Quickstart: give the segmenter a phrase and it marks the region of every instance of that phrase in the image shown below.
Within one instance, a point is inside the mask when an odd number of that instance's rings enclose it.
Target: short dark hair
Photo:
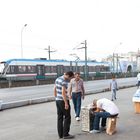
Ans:
[[[78,75],[76,74],[80,75],[80,72],[76,72],[73,74]]]
[[[74,75],[75,74],[71,71],[67,71],[69,72],[64,73],[70,77],[73,77]]]
[[[112,75],[112,78],[115,78],[115,75]]]

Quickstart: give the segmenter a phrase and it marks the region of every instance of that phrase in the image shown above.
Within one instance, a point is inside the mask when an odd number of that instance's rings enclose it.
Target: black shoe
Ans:
[[[74,135],[72,135],[68,134],[68,135],[63,137],[63,139],[73,139],[74,137]]]

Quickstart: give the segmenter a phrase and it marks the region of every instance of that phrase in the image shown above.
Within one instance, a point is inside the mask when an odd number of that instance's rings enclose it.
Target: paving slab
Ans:
[[[56,123],[57,118],[56,113],[56,109],[55,102],[50,102],[46,103],[32,105],[0,111],[0,140],[57,140],[58,138],[56,126],[57,121]],[[108,135],[104,132],[105,133],[94,134],[90,134],[86,132],[81,131],[81,121],[79,122],[76,121],[74,115],[74,111],[72,101],[71,103],[71,107],[72,121],[70,133],[75,135],[75,140],[109,140],[139,140],[140,138],[140,114],[135,114],[134,109],[134,105],[132,101],[133,94],[135,93],[137,89],[136,87],[131,87],[133,88],[128,88],[119,90],[117,93],[117,99],[115,102],[118,106],[120,110],[119,119],[118,117],[117,124],[117,132],[113,135]],[[111,92],[109,91],[110,92],[106,92],[95,94],[87,95],[83,101],[82,102],[82,106],[86,105],[91,103],[94,98],[105,98],[103,97],[110,99],[111,97]]]

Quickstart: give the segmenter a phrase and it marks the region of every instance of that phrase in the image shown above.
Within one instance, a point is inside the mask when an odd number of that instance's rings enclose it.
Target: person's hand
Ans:
[[[65,109],[68,110],[69,106],[66,102],[65,105]]]
[[[70,96],[69,94],[69,100],[73,99],[72,98],[71,94]]]
[[[83,101],[85,97],[83,94],[82,97]]]
[[[96,113],[92,110],[90,110],[90,114],[94,115]]]

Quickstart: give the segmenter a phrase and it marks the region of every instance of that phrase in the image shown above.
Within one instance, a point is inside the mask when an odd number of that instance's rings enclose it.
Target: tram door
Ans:
[[[36,79],[45,79],[45,66],[43,65],[36,65],[37,69],[37,74]]]
[[[87,77],[88,79],[89,75],[89,67],[88,64],[85,71],[85,66],[83,66],[84,73],[84,77]]]
[[[62,76],[64,73],[64,66],[62,65],[57,65],[57,77]]]

